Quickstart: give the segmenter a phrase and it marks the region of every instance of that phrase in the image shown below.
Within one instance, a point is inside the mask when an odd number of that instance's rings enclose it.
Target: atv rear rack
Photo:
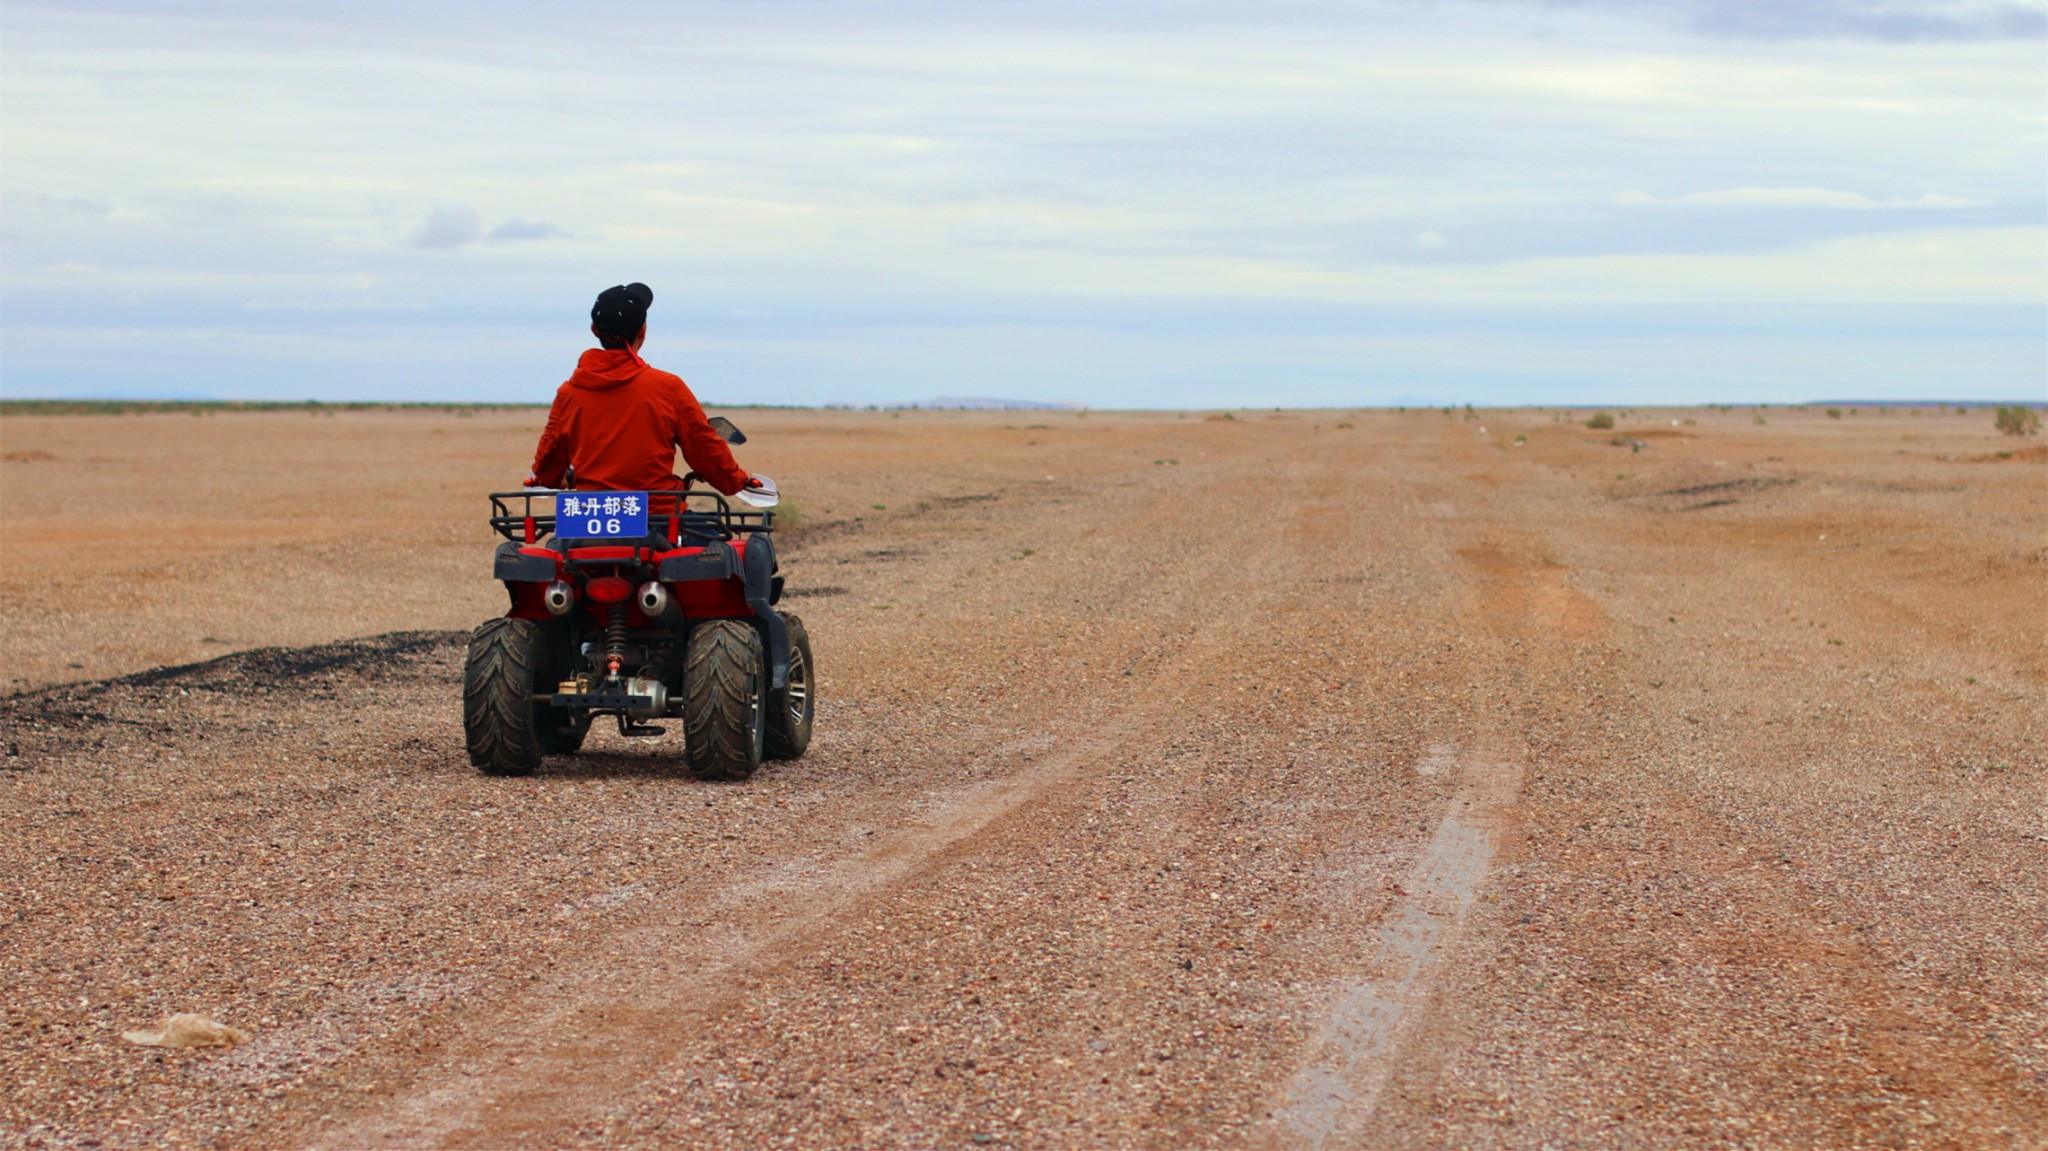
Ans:
[[[773,530],[773,511],[736,510],[727,498],[713,489],[686,487],[680,490],[649,490],[650,505],[676,507],[679,511],[649,515],[649,528],[672,546],[690,546]],[[535,488],[489,494],[493,510],[489,523],[493,530],[506,539],[533,545],[557,529],[552,501],[559,491]],[[646,545],[646,541],[591,541],[592,545]],[[533,507],[536,499],[544,500],[545,515]]]

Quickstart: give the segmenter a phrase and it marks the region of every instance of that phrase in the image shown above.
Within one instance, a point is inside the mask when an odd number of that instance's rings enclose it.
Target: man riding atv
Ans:
[[[728,496],[763,485],[736,463],[724,439],[712,427],[696,397],[678,376],[652,367],[637,354],[646,337],[646,315],[654,294],[645,284],[636,283],[608,288],[599,294],[591,312],[591,331],[602,347],[584,351],[575,372],[557,391],[526,485],[560,489],[571,474],[576,490],[625,491],[674,490],[683,487],[683,479],[674,473],[675,451],[680,448],[688,467],[718,492]]]
[[[786,583],[773,548],[775,484],[738,467],[726,445],[746,442],[729,420],[709,419],[681,379],[639,359],[652,292],[640,283],[606,289],[592,308],[592,331],[603,347],[584,352],[575,374],[559,388],[523,490],[491,493],[491,528],[504,538],[493,558],[493,575],[507,589],[507,612],[474,630],[463,670],[463,717],[470,759],[486,775],[527,775],[547,756],[575,753],[597,716],[615,717],[622,737],[655,737],[666,733],[650,720],[681,717],[688,765],[702,778],[747,779],[764,759],[796,759],[808,746],[816,704],[810,646],[802,620],[778,607]],[[674,475],[679,447],[691,472]]]

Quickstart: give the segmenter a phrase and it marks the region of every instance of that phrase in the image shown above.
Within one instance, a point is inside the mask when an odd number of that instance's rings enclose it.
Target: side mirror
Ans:
[[[747,438],[731,421],[722,416],[714,416],[709,418],[708,422],[713,431],[729,444],[736,445],[744,444]]]

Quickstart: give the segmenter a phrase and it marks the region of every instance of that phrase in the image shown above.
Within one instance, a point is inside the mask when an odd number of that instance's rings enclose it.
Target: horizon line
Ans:
[[[1093,407],[1085,405],[1023,404],[1013,407],[934,402],[785,404],[703,402],[703,408],[747,411],[996,413],[1082,416],[1091,413],[1217,412],[1462,411],[1568,410],[1795,409],[1822,407],[1944,409],[1962,410],[2015,406],[2048,410],[2048,398],[1988,398],[1958,399],[1818,399],[1791,401],[1704,401],[1675,403],[1590,402],[1497,404],[1423,402],[1328,405],[1260,405],[1177,407]],[[215,410],[233,411],[380,410],[547,410],[549,402],[436,400],[297,400],[59,397],[0,397],[0,414],[84,415]]]

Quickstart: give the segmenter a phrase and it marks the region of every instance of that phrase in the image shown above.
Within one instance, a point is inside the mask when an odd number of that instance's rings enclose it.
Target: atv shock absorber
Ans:
[[[627,610],[625,604],[614,604],[610,609],[608,625],[606,630],[605,655],[607,678],[616,679],[621,675],[624,662],[627,633]]]

